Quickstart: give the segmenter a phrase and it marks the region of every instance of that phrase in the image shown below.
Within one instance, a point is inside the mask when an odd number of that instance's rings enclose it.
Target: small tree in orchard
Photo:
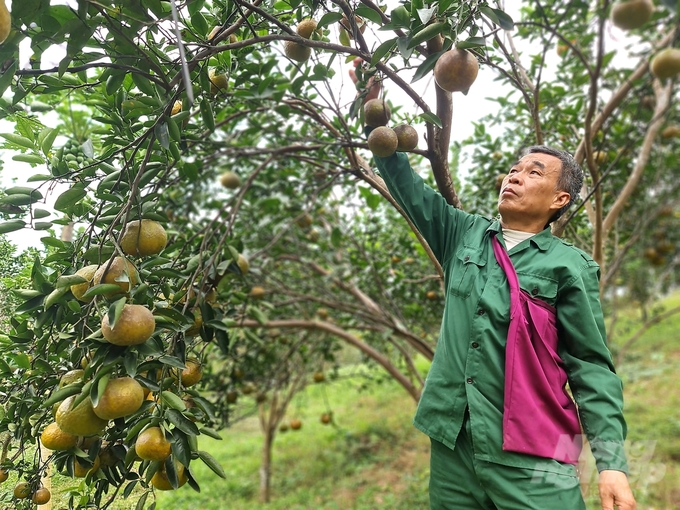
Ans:
[[[674,52],[656,63],[657,80],[648,77],[648,56],[677,40],[672,13],[660,7],[639,31],[643,56],[636,68],[617,67],[603,48],[611,3],[528,3],[517,24],[492,2],[399,3],[389,7],[371,2],[172,1],[145,0],[61,5],[13,1],[10,17],[0,15],[1,114],[15,129],[2,135],[14,161],[26,165],[25,182],[4,191],[0,232],[42,229],[46,253],[31,260],[30,283],[14,292],[19,301],[4,332],[11,341],[0,346],[7,366],[0,389],[5,410],[0,429],[11,431],[15,446],[2,467],[20,474],[16,506],[28,506],[48,461],[72,476],[84,475],[86,483],[70,497],[70,507],[105,506],[141,487],[145,504],[150,491],[200,485],[191,468],[199,460],[223,476],[221,468],[197,443],[233,411],[214,396],[255,384],[269,391],[261,419],[271,440],[289,397],[339,341],[354,346],[418,400],[423,381],[414,364],[417,354],[430,359],[443,297],[437,279],[442,273],[426,245],[394,212],[395,203],[370,165],[370,152],[410,151],[416,166],[423,157],[432,174],[431,182],[454,207],[462,206],[450,170],[451,94],[474,87],[478,63],[498,69],[500,77],[518,90],[518,98],[501,98],[497,120],[510,124],[505,146],[478,125],[474,159],[492,172],[464,197],[473,209],[489,202],[483,187],[511,162],[510,152],[532,141],[577,141],[577,159],[586,162],[591,181],[584,193],[584,211],[558,227],[592,251],[607,271],[636,250],[635,225],[625,223],[624,203],[654,219],[653,197],[675,197],[676,183],[651,161],[670,162],[672,147],[665,152],[654,143],[671,109]],[[545,56],[557,43],[568,46],[554,81],[543,78]],[[271,345],[265,332],[278,329],[297,349]],[[34,456],[30,446],[41,440],[55,447],[49,459]],[[52,228],[74,225],[74,238],[62,240],[50,234]],[[512,36],[533,46],[521,56],[507,32],[517,27]],[[434,74],[436,85],[430,95],[417,88]],[[397,89],[408,98],[405,105],[389,104]],[[409,124],[421,127],[426,139],[415,141]],[[375,128],[366,141],[363,123]],[[343,78],[351,68],[357,84]],[[20,44],[30,52],[26,66]]]

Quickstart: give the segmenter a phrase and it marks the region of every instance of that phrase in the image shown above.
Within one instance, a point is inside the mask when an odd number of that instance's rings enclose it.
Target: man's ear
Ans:
[[[551,210],[555,210],[556,211],[560,209],[568,204],[570,200],[570,194],[565,191],[557,191],[554,197],[553,202],[551,206]]]

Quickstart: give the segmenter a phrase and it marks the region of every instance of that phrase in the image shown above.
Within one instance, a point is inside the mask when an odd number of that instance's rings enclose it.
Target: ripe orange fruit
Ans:
[[[202,312],[201,312],[200,308],[195,308],[192,312],[194,316],[194,322],[192,326],[188,329],[184,332],[189,336],[193,336],[198,335],[203,324]]]
[[[188,358],[185,364],[186,368],[181,371],[180,375],[182,386],[186,387],[190,387],[198,383],[202,379],[203,373],[202,364],[198,358]],[[173,372],[173,377],[177,380],[177,370]]]
[[[165,437],[160,427],[155,426],[147,428],[139,434],[135,443],[135,449],[138,456],[144,460],[159,461],[163,461],[169,457],[171,453],[171,443]]]
[[[93,284],[96,285],[103,283],[119,285],[120,292],[112,292],[105,295],[108,296],[113,296],[120,293],[128,293],[130,289],[140,282],[138,271],[133,263],[122,257],[115,257],[109,266],[108,260],[98,268],[93,277]]]
[[[75,447],[78,440],[77,436],[62,431],[58,424],[55,421],[46,426],[41,435],[41,444],[46,448],[53,451],[63,451]]]
[[[71,370],[65,373],[61,378],[59,384],[59,388],[61,388],[78,381],[82,380],[84,376],[84,370],[80,369],[74,369],[76,370]]]
[[[91,466],[80,462],[79,456],[75,458],[74,467],[74,477],[78,478],[82,478],[86,477],[90,473],[94,473],[99,469],[100,465],[100,459],[98,455],[92,462]]]
[[[321,423],[324,424],[330,424],[332,420],[331,417],[332,416],[328,413],[323,413],[320,418]]]
[[[134,379],[130,377],[120,377],[108,381],[105,389],[96,406],[93,407],[94,413],[99,417],[106,420],[111,420],[131,415],[137,411],[141,406],[144,400],[144,391],[141,385]]]
[[[152,478],[150,483],[157,489],[166,491],[169,490],[174,490],[167,476],[164,465],[162,465]],[[174,465],[178,475],[179,487],[183,486],[187,482],[188,478],[185,471],[185,467],[180,462],[175,460]]]
[[[221,175],[220,180],[220,184],[224,187],[228,189],[235,189],[239,187],[241,183],[241,179],[235,172],[231,171],[226,171]]]
[[[396,133],[390,128],[383,125],[372,130],[367,139],[369,150],[376,156],[385,158],[391,156],[397,150],[398,144],[398,138]]]
[[[292,60],[299,62],[304,62],[308,60],[311,56],[312,50],[310,47],[302,45],[293,41],[285,41],[284,46],[284,52],[287,57]]]
[[[237,260],[237,266],[238,266],[240,270],[242,275],[244,276],[248,274],[250,266],[247,258],[241,254],[239,254]]]
[[[310,39],[313,33],[317,27],[317,22],[312,19],[308,18],[303,20],[297,25],[296,30],[297,34],[306,39]]]
[[[126,304],[123,308],[121,315],[112,329],[109,325],[108,314],[105,314],[101,324],[102,334],[107,341],[115,345],[124,346],[128,346],[141,344],[147,341],[152,335],[155,329],[155,320],[152,312],[142,305],[130,304]]]
[[[6,481],[8,479],[9,473],[6,469],[2,468],[0,468],[0,483],[2,483]]]
[[[302,426],[302,421],[299,419],[294,419],[290,421],[290,428],[293,430],[300,430]]]
[[[90,302],[94,297],[94,296],[84,299],[83,295],[90,287],[95,273],[99,266],[95,264],[86,266],[77,270],[75,274],[81,276],[88,281],[71,286],[70,289],[74,297],[78,300],[84,302]]]
[[[307,213],[304,214],[304,215],[299,218],[296,222],[297,225],[301,228],[306,228],[310,227],[313,223],[313,219],[311,215]]]
[[[120,239],[120,246],[124,253],[128,255],[139,256],[148,256],[160,253],[165,247],[167,243],[167,234],[164,228],[159,222],[148,219],[142,219],[141,222],[138,220],[134,220],[127,223]]]
[[[90,398],[88,396],[74,408],[71,407],[78,396],[74,395],[64,400],[59,406],[55,415],[56,422],[62,431],[77,436],[90,436],[95,435],[102,431],[108,423],[108,420],[99,418],[94,412]]]
[[[364,105],[364,121],[367,126],[374,127],[386,126],[391,117],[391,110],[387,103],[383,99],[375,98],[367,101]]]
[[[248,294],[250,298],[256,299],[263,299],[266,294],[266,292],[264,288],[260,286],[253,286]]]
[[[446,52],[440,56],[434,68],[434,75],[437,85],[445,91],[454,92],[467,92],[476,79],[478,73],[479,67],[477,60],[474,55],[466,50],[456,48]]]
[[[426,298],[433,301],[438,299],[438,295],[437,292],[433,291],[428,291],[426,294]]]
[[[35,491],[32,497],[32,503],[39,505],[43,505],[49,502],[51,498],[51,494],[49,490],[45,487],[41,487]]]
[[[14,496],[18,499],[24,499],[28,498],[31,494],[31,488],[29,482],[20,482],[16,484],[13,492]]]
[[[400,124],[394,128],[394,131],[397,136],[398,141],[397,150],[401,152],[414,150],[418,144],[418,133],[411,125],[405,124]]]
[[[653,75],[660,79],[666,79],[671,78],[680,73],[680,49],[676,48],[665,48],[656,54],[652,59],[650,65],[650,69]]]
[[[654,6],[651,0],[620,0],[615,2],[611,10],[610,17],[613,24],[618,27],[624,30],[629,30],[638,28],[644,25],[650,19],[654,9]]]
[[[319,371],[318,371],[313,374],[313,379],[315,383],[320,383],[325,381],[325,375],[323,372]]]

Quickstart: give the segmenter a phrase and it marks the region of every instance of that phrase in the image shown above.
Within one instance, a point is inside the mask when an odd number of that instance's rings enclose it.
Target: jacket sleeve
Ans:
[[[560,354],[564,362],[570,387],[578,408],[582,426],[596,461],[598,471],[608,469],[629,472],[624,449],[627,428],[623,415],[623,393],[622,382],[615,372],[610,352],[607,347],[603,315],[599,298],[599,268],[595,262],[588,261],[585,268],[561,290],[556,307],[557,311],[559,334],[563,340]]]
[[[451,256],[459,240],[472,223],[473,216],[449,205],[441,195],[424,183],[423,179],[411,168],[406,154],[399,152],[386,158],[374,157],[377,167],[391,194],[425,239],[439,262],[443,265]]]

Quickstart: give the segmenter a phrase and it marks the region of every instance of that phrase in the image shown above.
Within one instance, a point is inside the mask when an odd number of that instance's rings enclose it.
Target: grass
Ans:
[[[185,510],[200,508],[207,510],[289,510],[318,509],[367,510],[378,509],[411,510],[428,508],[429,440],[410,425],[416,405],[397,384],[388,380],[359,392],[363,379],[348,378],[328,383],[311,385],[292,401],[288,417],[302,419],[302,430],[278,435],[274,444],[272,475],[272,502],[266,506],[258,501],[260,460],[263,437],[256,418],[244,419],[222,433],[223,441],[202,438],[198,445],[217,459],[226,471],[226,480],[220,479],[200,461],[192,462],[192,471],[202,487],[199,494],[187,486],[175,492],[158,493],[157,508],[163,510]],[[624,382],[632,485],[640,508],[648,510],[667,510],[680,508],[680,328],[680,314],[647,331],[630,349],[618,370]],[[639,327],[638,314],[633,310],[620,310],[616,336],[611,345],[613,352]],[[55,491],[55,509],[65,508],[65,497],[57,492],[80,482],[57,476],[53,480]],[[587,495],[588,510],[600,509],[596,484],[590,484]],[[120,498],[112,509],[134,509],[134,501]],[[319,420],[321,413],[333,411],[334,425],[323,425]],[[663,301],[665,310],[680,304],[680,293]],[[2,488],[14,487],[11,478]]]

